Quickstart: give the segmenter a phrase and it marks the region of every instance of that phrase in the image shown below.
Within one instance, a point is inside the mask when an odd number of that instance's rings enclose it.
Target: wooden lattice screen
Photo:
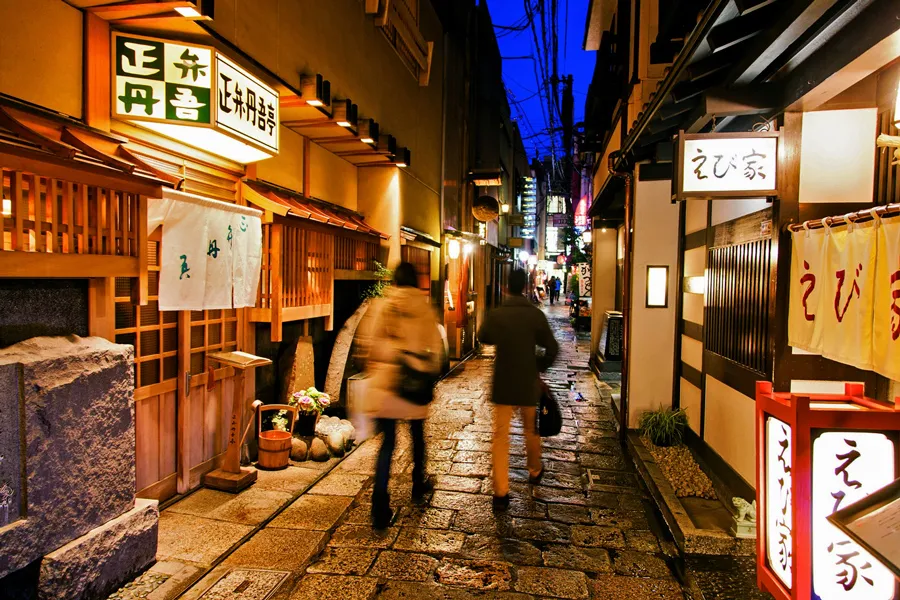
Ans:
[[[2,205],[0,209],[0,223],[2,227],[2,251],[12,251],[137,257],[139,253],[138,242],[141,219],[147,217],[140,214],[141,204],[139,195],[96,186],[75,183],[2,168],[2,174]]]
[[[376,271],[375,263],[378,258],[379,244],[377,239],[367,240],[353,237],[337,236],[335,240],[335,269],[359,271]]]
[[[135,377],[135,387],[139,388],[176,380],[178,372],[178,323],[177,312],[160,312],[158,306],[160,241],[148,241],[148,304],[142,306],[133,302],[131,295],[131,280],[127,278],[117,278],[115,288],[115,343],[134,345]]]
[[[708,264],[707,304],[704,330],[706,334],[705,349],[734,361],[764,375],[772,371],[769,359],[768,326],[770,262],[771,240],[767,238],[740,244],[709,249]]]

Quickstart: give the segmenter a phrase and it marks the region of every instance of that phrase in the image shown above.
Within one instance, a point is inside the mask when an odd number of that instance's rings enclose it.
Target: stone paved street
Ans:
[[[576,339],[563,306],[546,310],[561,345],[561,354],[547,378],[561,404],[565,424],[560,435],[544,440],[544,464],[547,472],[540,485],[528,485],[522,424],[514,421],[511,433],[511,504],[506,514],[495,515],[491,508],[491,407],[487,397],[493,360],[489,350],[463,363],[440,384],[427,427],[428,467],[437,488],[424,507],[411,505],[411,453],[407,428],[401,428],[391,485],[391,500],[397,514],[393,525],[382,533],[372,532],[369,517],[377,438],[364,443],[282,511],[260,523],[268,505],[280,498],[278,489],[262,489],[230,509],[219,498],[189,497],[165,517],[220,522],[204,534],[195,527],[165,529],[174,540],[161,541],[161,548],[181,548],[178,558],[188,564],[205,564],[204,576],[181,596],[188,599],[261,598],[277,584],[276,600],[391,598],[395,599],[532,598],[670,600],[701,597],[684,589],[673,573],[685,571],[672,543],[663,537],[651,502],[617,440],[609,386],[596,381],[587,365],[588,340]],[[742,597],[752,589],[752,578],[745,575],[722,588],[720,569],[702,560],[687,566],[708,589],[725,590],[728,598]],[[223,551],[228,542],[250,530],[253,523],[261,524],[236,550]],[[221,551],[208,543],[223,538]],[[594,486],[588,486],[588,469],[593,474]]]

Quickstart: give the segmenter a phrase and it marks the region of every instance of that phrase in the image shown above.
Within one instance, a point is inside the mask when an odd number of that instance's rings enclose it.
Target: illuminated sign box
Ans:
[[[114,32],[112,45],[113,117],[150,129],[187,144],[244,164],[270,158],[278,153],[279,93],[211,47]]]
[[[675,177],[673,181],[673,201],[691,198],[707,199],[718,198],[757,198],[777,195],[779,132],[711,134],[687,134],[680,132],[677,142]]]
[[[827,520],[828,516],[891,483],[897,476],[897,452],[900,439],[900,409],[864,397],[862,384],[846,384],[845,395],[807,395],[773,393],[771,382],[757,382],[757,498],[758,514],[757,575],[759,587],[769,592],[778,600],[818,598],[822,600],[894,600],[900,597],[900,589],[891,571]]]

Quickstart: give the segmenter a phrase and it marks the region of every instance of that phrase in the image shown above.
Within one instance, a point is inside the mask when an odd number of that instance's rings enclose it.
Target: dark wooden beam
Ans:
[[[711,54],[691,64],[686,68],[685,75],[689,80],[697,79],[717,72],[726,68],[732,67],[738,59],[745,55],[749,46],[749,42],[742,42],[729,47],[723,50]]]
[[[739,16],[713,28],[708,37],[707,41],[714,52],[719,51],[754,37],[772,25],[777,19],[779,13],[783,10],[786,0],[778,0],[756,10],[749,12],[743,16]]]
[[[789,49],[803,38],[806,33],[831,6],[843,0],[798,0],[781,7],[781,11],[773,16],[769,26],[748,44],[749,49],[731,68],[727,80],[741,85],[760,80],[761,74],[773,64],[789,59],[783,58]]]
[[[870,4],[792,71],[784,83],[784,106],[790,106],[829,80],[829,87],[834,84],[835,90],[822,88],[820,96],[827,100],[839,91],[845,89],[866,75],[882,67],[896,58],[896,54],[889,52],[891,43],[897,33],[900,20],[900,3],[895,0],[873,0]],[[865,66],[854,64],[853,72],[845,73],[846,77],[832,77],[864,54],[868,54],[871,60]],[[810,105],[796,108],[812,109],[818,105],[817,101],[811,101]],[[877,47],[881,51],[870,54],[870,50]]]
[[[681,102],[679,103],[673,102],[669,104],[662,106],[657,113],[658,118],[665,120],[671,119],[672,117],[685,114],[691,110],[696,106],[696,102]]]
[[[856,0],[829,0],[823,5],[830,5],[813,24],[802,30],[807,21],[806,17],[818,14],[817,6],[820,2],[813,2],[800,19],[788,28],[785,35],[780,37],[776,47],[783,46],[784,40],[790,45],[774,60],[755,77],[755,81],[766,81],[778,74],[796,67],[796,59],[803,53],[807,54],[813,51],[827,39],[826,34],[828,30],[834,31],[846,24],[871,0],[860,2]],[[749,79],[745,77],[741,81]]]
[[[680,103],[693,98],[701,94],[707,90],[719,84],[722,79],[716,74],[689,81],[683,81],[675,85],[672,91],[672,96],[676,103]]]

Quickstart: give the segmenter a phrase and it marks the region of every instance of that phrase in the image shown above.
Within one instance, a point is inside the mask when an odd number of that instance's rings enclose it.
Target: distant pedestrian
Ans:
[[[553,293],[555,294],[555,299],[558,303],[560,299],[560,293],[562,285],[561,279],[557,277],[554,277],[555,280]]]
[[[555,300],[555,287],[557,279],[556,276],[552,276],[548,282],[549,295],[549,299],[550,305],[553,305]]]
[[[514,409],[519,408],[525,434],[527,462],[530,483],[538,483],[543,475],[540,438],[536,430],[537,407],[542,389],[539,372],[546,370],[556,358],[559,348],[544,314],[523,297],[528,278],[522,270],[511,272],[508,281],[508,294],[504,299],[503,305],[489,313],[479,331],[478,338],[483,343],[497,346],[491,395],[493,405],[493,505],[495,510],[504,510],[509,504],[508,466],[509,462],[509,431]],[[544,348],[543,356],[537,356],[536,347]]]
[[[443,344],[435,315],[427,296],[417,288],[417,273],[412,263],[402,262],[394,269],[394,285],[388,289],[383,299],[376,300],[366,315],[358,341],[361,348],[360,355],[365,359],[367,378],[366,411],[375,418],[376,430],[384,434],[377,460],[371,514],[373,527],[380,529],[388,527],[393,517],[388,491],[392,457],[396,442],[396,424],[398,420],[408,420],[410,425],[413,451],[412,494],[414,502],[420,503],[433,486],[426,476],[425,464],[426,456],[424,433],[424,421],[428,415],[428,405],[410,401],[401,394],[401,383],[422,375],[426,380],[440,372]]]

